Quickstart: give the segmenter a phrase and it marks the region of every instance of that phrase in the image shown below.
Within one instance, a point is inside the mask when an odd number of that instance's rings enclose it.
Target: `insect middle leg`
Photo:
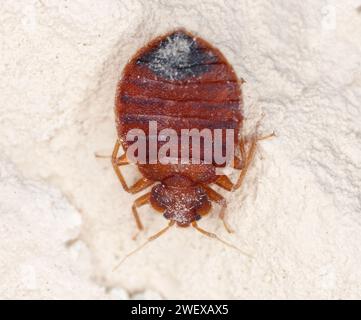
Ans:
[[[235,184],[225,175],[220,175],[214,183],[228,191],[233,191],[241,187],[245,177],[248,169],[253,160],[255,154],[258,141],[270,138],[275,136],[274,132],[266,136],[260,137],[253,137],[250,142],[250,146],[248,152],[246,152],[245,147],[245,139],[241,137],[240,144],[240,149],[241,159],[234,155],[233,168],[241,170],[240,174]],[[210,199],[222,205],[220,216],[224,224],[227,231],[231,232],[231,230],[225,221],[226,203],[225,199],[222,196],[212,189],[206,186],[204,187]]]
[[[247,170],[248,158],[250,161],[249,157],[250,153],[246,154],[245,145],[245,141],[243,137],[240,140],[239,149],[240,147],[240,152],[241,160],[238,156],[234,155],[232,166],[234,168],[240,170],[242,170],[240,175],[235,185],[226,175],[220,175],[216,181],[215,182],[217,185],[228,191],[232,191],[240,187],[237,185],[242,183],[243,182],[239,180],[242,174],[242,172]],[[252,149],[252,145],[251,144],[250,152],[254,152]],[[245,175],[246,172],[244,172],[242,178],[243,179]]]
[[[121,166],[129,164],[129,162],[127,158],[126,159],[126,154],[124,154],[119,157],[117,157],[119,152],[120,144],[118,140],[117,140],[115,144],[111,159],[113,168],[117,176],[125,191],[126,191],[133,194],[141,191],[150,186],[155,182],[144,177],[139,180],[129,187],[126,182],[119,168]]]
[[[224,189],[228,191],[232,191],[234,186],[234,183],[225,175],[220,175],[216,181],[215,180],[215,184],[216,184]]]

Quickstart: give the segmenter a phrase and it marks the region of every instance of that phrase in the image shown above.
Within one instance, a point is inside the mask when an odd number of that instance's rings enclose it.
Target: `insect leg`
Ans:
[[[252,258],[252,256],[248,253],[243,251],[237,247],[232,244],[227,242],[220,238],[215,234],[207,231],[199,227],[196,222],[192,222],[192,225],[197,231],[210,238],[215,239],[219,241],[225,245],[231,248],[235,249],[250,258]]]
[[[143,230],[143,225],[140,219],[137,209],[138,208],[148,203],[149,203],[151,194],[150,192],[143,195],[135,200],[132,206],[132,210],[134,218],[136,222],[137,227],[139,230],[139,231]]]
[[[263,140],[265,140],[276,136],[275,132],[273,131],[272,133],[265,136],[263,136],[257,137],[257,139],[258,141]]]
[[[253,160],[256,150],[257,143],[258,141],[267,139],[271,138],[275,136],[275,132],[272,132],[272,133],[265,136],[255,137],[250,138],[250,144],[251,144],[247,154],[246,155],[245,148],[245,140],[241,138],[240,146],[240,150],[242,158],[241,164],[240,164],[239,168],[236,167],[237,162],[235,158],[234,165],[236,169],[241,169],[241,172],[236,183],[234,185],[233,190],[236,190],[241,187],[248,169]]]
[[[244,165],[236,182],[233,187],[233,190],[236,190],[241,187],[248,169],[254,157],[256,150],[257,143],[258,139],[257,138],[253,138],[252,142],[251,140],[251,145],[249,149],[247,154],[243,160],[244,161]]]
[[[272,133],[262,136],[257,136],[256,139],[257,141],[266,140],[271,138],[276,137],[276,133],[273,131]],[[243,138],[244,143],[248,143],[254,139],[254,137],[250,136],[252,137],[249,137]],[[243,147],[244,149],[244,146]]]
[[[126,154],[121,155],[118,159],[117,157],[115,160],[117,165],[120,166],[129,164],[129,162],[126,156]]]
[[[147,241],[138,247],[134,250],[127,254],[118,264],[118,265],[114,267],[113,271],[114,271],[119,268],[122,263],[128,258],[139,251],[152,241],[156,240],[158,238],[164,234],[166,232],[173,226],[175,222],[174,221],[170,221],[167,227],[166,227],[162,229],[158,232],[150,237],[149,237]]]
[[[144,177],[142,178],[136,182],[130,187],[126,191],[133,194],[137,193],[154,184],[154,181],[148,179]]]
[[[221,195],[215,191],[211,188],[205,185],[202,185],[202,186],[206,192],[210,200],[211,200],[215,202],[221,206],[221,211],[220,209],[219,217],[222,221],[227,231],[227,232],[231,233],[233,232],[231,228],[228,225],[225,220],[225,214],[227,206],[227,204],[225,198]]]
[[[240,151],[242,160],[236,156],[234,156],[233,167],[240,170],[246,171],[253,158],[255,150],[254,150],[256,146],[252,145],[258,141],[268,139],[275,136],[274,131],[270,134],[265,136],[259,137],[254,138],[251,142],[251,146],[248,154],[246,156],[244,139],[241,137],[240,146]],[[236,184],[233,184],[229,178],[225,175],[221,175],[216,181],[215,183],[219,186],[223,188],[228,191],[231,191],[239,188],[246,172],[244,172],[242,177],[242,171]]]
[[[246,142],[244,137],[241,137],[239,142],[240,156],[241,158],[237,157],[239,156],[234,155],[233,160],[232,167],[239,170],[243,168],[244,166],[246,155],[245,146]]]
[[[117,156],[119,151],[120,145],[119,141],[117,140],[115,144],[111,159],[113,168],[117,176],[125,191],[129,192],[130,193],[136,193],[146,188],[154,183],[154,182],[146,178],[142,178],[133,185],[134,186],[128,187],[128,186],[119,168],[119,166],[121,166],[129,164],[129,162],[126,157],[126,154],[124,154],[118,158]]]
[[[124,178],[119,169],[118,161],[117,157],[119,150],[120,144],[118,140],[117,140],[115,144],[111,159],[112,164],[115,172],[118,177],[120,182],[125,190],[129,192],[129,189],[126,183]],[[124,165],[126,164],[124,163],[123,163]],[[120,158],[122,158],[121,156]]]
[[[225,175],[221,175],[215,182],[217,185],[223,188],[228,191],[232,191],[234,185],[230,179]]]
[[[234,168],[239,170],[243,168],[243,163],[241,159],[239,158],[240,157],[234,156],[233,164],[233,168]]]
[[[240,161],[237,163],[236,161],[236,157],[235,155],[234,166],[236,169],[242,169],[244,166],[246,155],[245,146],[245,142],[246,144],[244,137],[241,137],[240,140],[240,145],[239,143],[241,159],[237,158]],[[237,168],[236,166],[238,164]]]

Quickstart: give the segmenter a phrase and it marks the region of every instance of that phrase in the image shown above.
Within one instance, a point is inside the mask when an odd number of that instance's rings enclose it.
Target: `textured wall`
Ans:
[[[361,196],[361,144],[360,112],[361,89],[361,14],[357,9],[361,1],[233,0],[195,0],[151,1],[143,0],[5,1],[0,5],[0,151],[0,235],[2,244],[0,248],[0,298],[7,298],[118,298],[135,297],[194,298],[361,298]],[[279,137],[261,143],[257,157],[243,189],[227,196],[229,203],[228,218],[236,233],[228,236],[217,217],[216,211],[200,224],[253,254],[251,260],[189,229],[174,229],[129,259],[117,271],[111,272],[118,260],[165,224],[165,220],[146,206],[141,211],[147,231],[134,242],[135,225],[130,212],[133,197],[123,191],[107,160],[96,159],[93,152],[110,153],[116,138],[113,111],[115,87],[123,66],[137,49],[153,37],[178,26],[183,26],[210,41],[220,49],[234,66],[239,76],[247,80],[245,87],[246,116],[256,120],[264,113],[262,131],[266,133],[275,129]],[[68,248],[65,243],[79,234],[81,240]],[[127,177],[136,177],[133,168]]]

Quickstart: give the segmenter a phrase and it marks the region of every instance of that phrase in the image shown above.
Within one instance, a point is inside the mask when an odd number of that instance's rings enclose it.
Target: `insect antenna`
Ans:
[[[113,272],[117,270],[124,261],[131,256],[143,248],[149,243],[154,240],[158,238],[162,235],[167,231],[169,230],[169,228],[173,226],[175,222],[174,221],[170,221],[167,227],[164,228],[155,234],[149,237],[148,240],[134,250],[129,253],[113,268]]]
[[[199,227],[196,222],[192,222],[192,226],[199,232],[208,237],[219,241],[225,245],[229,247],[238,251],[244,255],[250,258],[254,258],[248,253],[243,251],[237,247],[231,244],[220,238],[215,234],[207,231]]]

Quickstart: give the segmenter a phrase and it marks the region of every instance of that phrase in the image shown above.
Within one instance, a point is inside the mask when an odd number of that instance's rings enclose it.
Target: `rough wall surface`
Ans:
[[[0,238],[0,298],[119,298],[134,297],[192,298],[361,298],[361,150],[360,104],[361,96],[361,26],[360,1],[234,0],[194,0],[152,1],[141,0],[5,1],[0,5],[0,111]],[[118,260],[165,224],[164,219],[145,206],[141,211],[147,231],[134,242],[135,225],[130,212],[133,197],[123,191],[108,161],[94,158],[94,152],[110,153],[116,138],[113,111],[115,87],[123,66],[139,47],[155,36],[181,25],[208,40],[220,49],[234,66],[239,76],[247,80],[245,87],[246,116],[257,118],[264,112],[262,131],[276,130],[278,137],[261,143],[257,157],[243,189],[228,195],[228,218],[236,233],[228,236],[215,213],[202,221],[202,226],[253,254],[252,260],[190,230],[175,229],[130,258],[116,272],[112,271]],[[66,246],[69,240],[78,236],[80,240],[72,246]]]

